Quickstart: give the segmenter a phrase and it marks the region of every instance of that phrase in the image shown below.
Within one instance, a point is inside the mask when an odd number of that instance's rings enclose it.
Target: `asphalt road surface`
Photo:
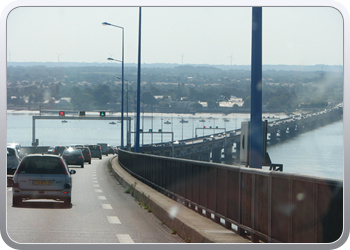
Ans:
[[[14,242],[21,243],[183,243],[183,241],[168,228],[152,214],[140,206],[131,195],[124,193],[124,189],[111,174],[107,166],[108,159],[114,157],[110,155],[109,157],[103,156],[102,161],[94,157],[91,164],[86,163],[84,168],[77,166],[69,166],[70,169],[75,169],[77,173],[73,175],[72,206],[67,208],[60,201],[38,200],[24,201],[19,207],[12,207],[12,188],[7,186],[7,234]]]

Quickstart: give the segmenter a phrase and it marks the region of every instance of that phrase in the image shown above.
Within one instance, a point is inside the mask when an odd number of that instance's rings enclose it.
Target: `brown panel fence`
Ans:
[[[334,242],[341,236],[343,229],[343,182],[340,180],[280,172],[256,169],[220,164],[211,163],[136,153],[119,150],[119,162],[129,173],[165,195],[174,199],[228,228],[236,230],[241,234],[250,234],[254,242],[261,240],[268,242],[307,243],[315,243]]]

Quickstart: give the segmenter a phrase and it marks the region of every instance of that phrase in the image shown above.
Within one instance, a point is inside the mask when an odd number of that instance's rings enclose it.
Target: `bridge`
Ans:
[[[241,134],[241,129],[237,129],[214,134],[210,136],[200,136],[175,142],[157,143],[150,145],[143,145],[140,150],[143,153],[171,157],[196,160],[209,162],[212,157],[212,162],[220,163],[222,152],[224,153],[225,164],[226,163],[240,162]],[[268,122],[266,129],[267,129],[266,136],[267,145],[272,145],[306,132],[342,119],[343,109],[339,106],[319,112],[302,115],[296,115],[274,121]]]
[[[236,144],[236,151],[239,151],[242,130],[226,131],[222,134],[216,134],[212,137],[198,137],[185,140],[183,144],[173,145],[150,145],[143,148],[143,153],[138,153],[120,150],[117,163],[132,176],[169,198],[221,225],[225,228],[235,231],[242,236],[249,236],[252,242],[268,242],[279,243],[283,242],[316,243],[333,242],[341,236],[343,228],[343,182],[340,180],[258,169],[248,168],[236,165],[229,165],[216,163],[218,153],[224,149],[228,157],[232,155],[232,146]],[[286,139],[327,124],[340,120],[342,116],[342,108],[338,106],[328,110],[301,116],[295,116],[269,123],[266,127],[269,143],[273,144]],[[134,182],[127,182],[115,171],[116,178],[127,187],[134,187],[136,195],[147,197],[147,194],[137,190]],[[149,202],[156,216],[160,216],[156,202]],[[213,162],[208,162],[210,151],[213,155]],[[173,153],[176,158],[169,156]]]

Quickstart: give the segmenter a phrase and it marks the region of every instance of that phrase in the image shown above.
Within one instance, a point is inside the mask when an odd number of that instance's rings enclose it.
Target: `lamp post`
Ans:
[[[122,59],[121,61],[113,59],[114,58],[108,58],[108,60],[112,60],[121,62],[122,64],[122,94],[121,117],[121,149],[124,149],[124,142],[123,138],[124,130],[124,28],[120,26],[115,25],[105,22],[103,22],[102,25],[107,26],[111,26],[122,29]]]
[[[129,80],[125,79],[123,80],[127,82],[126,89],[126,116],[129,117],[128,112],[129,108],[128,110],[128,102],[129,104],[128,100],[129,90],[128,91]],[[130,143],[129,128],[127,128],[127,150],[130,150],[131,145]],[[107,59],[112,60],[113,60],[115,59],[109,58]],[[115,77],[118,79],[122,79],[123,78]],[[116,61],[118,61],[117,59]]]
[[[141,152],[140,151],[139,147],[140,143],[140,103],[141,75],[141,6],[139,9],[139,33],[138,56],[138,64],[137,83],[137,102],[136,109],[137,107],[136,120],[136,131],[134,147],[135,147],[135,152],[137,153]]]

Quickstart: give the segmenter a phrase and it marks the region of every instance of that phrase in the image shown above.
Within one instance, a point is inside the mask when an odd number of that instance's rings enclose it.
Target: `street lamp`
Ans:
[[[121,149],[124,149],[124,142],[123,138],[124,128],[124,28],[120,26],[115,25],[105,22],[103,22],[102,25],[107,26],[111,26],[122,29],[122,60],[116,60],[112,58],[108,58],[107,60],[112,60],[117,61],[122,63],[122,94],[121,117]]]
[[[107,58],[107,60],[111,60],[119,62],[123,62],[122,61],[115,59],[111,58]],[[122,78],[117,78],[120,79]]]
[[[127,93],[126,100],[127,104],[126,105],[126,113],[127,117],[129,117],[128,112],[129,108],[128,110],[128,102],[129,104],[128,100],[129,90],[128,91],[129,80],[125,79],[123,80],[127,82],[126,95]],[[130,144],[129,131],[127,128],[128,133],[127,134],[128,138],[127,136],[127,150],[131,149],[130,148]],[[115,59],[109,58],[107,59],[109,60],[113,60]],[[121,79],[122,78],[116,77],[117,79]]]

